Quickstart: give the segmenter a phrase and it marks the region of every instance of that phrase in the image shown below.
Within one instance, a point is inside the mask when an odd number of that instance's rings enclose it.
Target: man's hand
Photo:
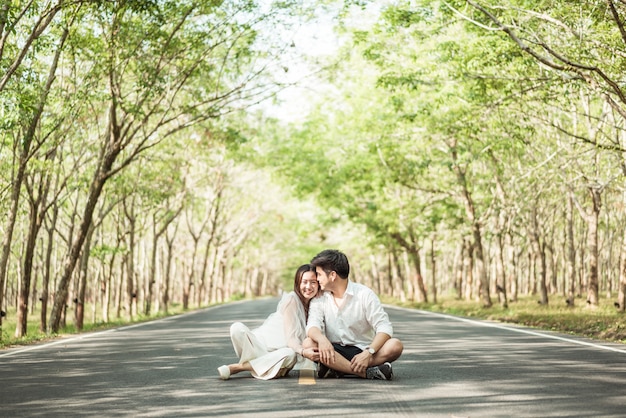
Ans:
[[[325,337],[319,339],[318,343],[318,347],[319,357],[320,361],[325,364],[333,364],[335,360],[335,351],[333,346],[331,342]]]
[[[366,350],[365,350],[360,353],[352,358],[351,363],[351,369],[356,373],[364,373],[369,366],[373,355]]]

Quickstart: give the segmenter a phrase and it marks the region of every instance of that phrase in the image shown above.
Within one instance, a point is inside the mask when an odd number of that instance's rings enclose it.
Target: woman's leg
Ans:
[[[235,363],[228,365],[230,372],[230,374],[235,374],[244,371],[252,371],[253,369],[249,362],[244,362],[246,363]]]
[[[221,379],[225,380],[229,379],[231,375],[244,371],[250,371],[254,377],[264,380],[268,380],[277,377],[284,377],[293,368],[296,363],[297,358],[295,352],[289,348],[285,348],[273,351],[248,362],[231,364],[222,366],[218,369]]]
[[[267,380],[277,377],[281,377],[285,375],[293,368],[296,363],[297,359],[295,352],[290,348],[281,348],[249,361],[252,368],[251,374],[258,379]]]
[[[263,343],[253,334],[247,326],[240,322],[236,322],[231,325],[230,332],[231,340],[236,354],[240,359],[239,363],[244,363],[267,353],[267,349]]]
[[[232,374],[236,374],[243,371],[254,371],[249,361],[263,355],[267,352],[264,346],[249,329],[247,326],[240,322],[236,322],[231,325],[230,332],[231,340],[236,354],[239,358],[239,363],[235,363],[221,366],[217,369],[221,379],[225,380],[229,379]]]
[[[242,371],[253,371],[252,367],[248,361],[244,363],[235,363],[228,365],[224,365],[218,368],[218,372],[222,380],[228,380],[232,374],[236,374]]]

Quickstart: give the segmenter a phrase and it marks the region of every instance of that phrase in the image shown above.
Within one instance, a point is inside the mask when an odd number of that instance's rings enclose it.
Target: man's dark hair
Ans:
[[[316,267],[320,267],[322,269],[328,274],[332,271],[336,272],[338,276],[344,279],[348,279],[350,268],[348,260],[345,254],[337,250],[328,249],[323,251],[318,254],[311,260],[311,264]]]

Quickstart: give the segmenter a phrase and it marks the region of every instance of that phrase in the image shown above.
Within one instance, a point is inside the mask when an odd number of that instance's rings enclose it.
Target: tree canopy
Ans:
[[[178,303],[186,309],[243,297],[270,294],[289,287],[295,268],[326,247],[341,247],[351,258],[353,277],[390,297],[429,304],[441,297],[465,298],[489,307],[495,296],[505,306],[521,295],[536,295],[543,306],[562,296],[572,306],[579,297],[593,308],[607,294],[626,310],[625,143],[626,95],[622,90],[626,5],[612,0],[583,2],[551,1],[426,0],[326,2],[273,1],[58,1],[4,2],[0,9],[0,236],[0,308],[17,318],[16,338],[28,333],[28,316],[38,307],[40,329],[55,334],[65,327],[69,310],[78,329],[91,309],[92,322],[123,316],[152,315]],[[304,52],[297,33],[315,33],[334,33],[337,47]]]

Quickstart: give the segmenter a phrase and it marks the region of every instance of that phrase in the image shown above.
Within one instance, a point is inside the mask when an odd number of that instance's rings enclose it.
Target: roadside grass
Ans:
[[[14,338],[17,321],[15,308],[7,308],[7,316],[3,318],[0,336],[0,349],[25,345],[52,340],[60,337],[115,328],[136,323],[145,322],[206,308],[216,304],[204,305],[200,307],[194,306],[184,311],[182,303],[169,303],[168,312],[159,311],[150,315],[138,314],[129,319],[123,311],[120,318],[116,318],[114,313],[110,312],[108,322],[103,322],[101,309],[94,309],[93,305],[86,303],[85,308],[85,313],[83,329],[79,332],[74,325],[74,312],[68,309],[66,320],[66,327],[62,328],[58,334],[49,334],[39,331],[41,310],[36,309],[28,314],[27,335],[20,338]],[[231,296],[229,303],[244,299],[242,294],[237,293]]]
[[[388,299],[382,299],[386,303],[406,307],[470,318],[517,324],[538,329],[552,331],[606,341],[626,343],[626,314],[620,312],[614,307],[612,299],[601,299],[598,307],[592,308],[586,303],[585,299],[577,298],[574,307],[568,307],[563,298],[552,297],[548,306],[538,304],[537,297],[530,296],[522,298],[515,302],[508,302],[508,308],[504,308],[493,298],[493,306],[485,309],[480,301],[457,300],[453,297],[441,298],[436,304],[430,303],[411,303]]]
[[[58,334],[48,334],[39,330],[40,324],[39,318],[41,314],[41,310],[36,310],[28,315],[28,323],[26,336],[19,338],[14,337],[17,323],[16,309],[12,308],[7,309],[7,316],[3,319],[1,331],[0,349],[46,341],[65,336],[102,330],[115,328],[136,323],[144,322],[175,315],[185,312],[180,304],[171,304],[168,308],[168,313],[160,311],[149,316],[141,314],[134,315],[132,320],[124,316],[118,318],[114,318],[115,314],[109,315],[114,319],[110,319],[107,323],[103,321],[99,313],[94,314],[90,306],[86,305],[87,308],[83,328],[80,332],[75,328],[73,312],[67,311],[66,327],[62,328]]]

